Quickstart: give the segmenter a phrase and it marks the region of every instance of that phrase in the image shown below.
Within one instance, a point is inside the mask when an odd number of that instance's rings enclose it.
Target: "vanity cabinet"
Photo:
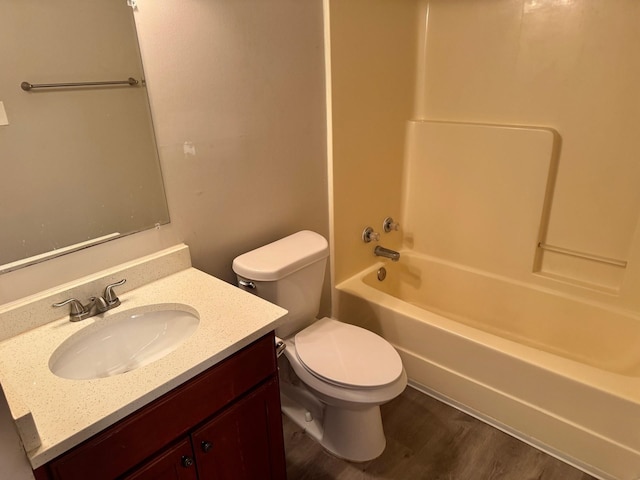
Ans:
[[[192,480],[225,480],[286,479],[286,473],[279,393],[273,333],[265,336],[214,366],[35,471],[36,480],[92,480],[120,478],[130,480],[171,479]]]

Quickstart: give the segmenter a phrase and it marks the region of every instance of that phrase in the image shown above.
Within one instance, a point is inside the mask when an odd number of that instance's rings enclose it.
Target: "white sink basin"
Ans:
[[[199,323],[199,316],[195,310],[185,305],[170,304],[165,306],[157,305],[122,311],[98,320],[65,340],[52,354],[49,361],[49,368],[57,376],[70,379],[90,379],[106,377],[121,374],[148,364],[165,356],[173,351],[195,332]]]

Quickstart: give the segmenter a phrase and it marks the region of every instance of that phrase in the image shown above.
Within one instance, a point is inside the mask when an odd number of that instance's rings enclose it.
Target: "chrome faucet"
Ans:
[[[89,311],[89,317],[96,315],[100,313],[103,313],[110,309],[106,301],[103,297],[90,297],[89,302],[84,308]]]
[[[121,302],[114,292],[113,288],[121,285],[125,283],[126,279],[120,281],[109,285],[105,289],[103,296],[95,297],[90,297],[89,302],[85,305],[75,298],[70,298],[64,301],[51,305],[54,307],[61,307],[70,303],[70,321],[74,322],[86,319],[107,311],[120,305]]]
[[[374,250],[374,255],[383,257],[388,258],[395,262],[399,261],[400,257],[400,253],[396,251],[388,249],[384,247],[378,246],[376,246]]]

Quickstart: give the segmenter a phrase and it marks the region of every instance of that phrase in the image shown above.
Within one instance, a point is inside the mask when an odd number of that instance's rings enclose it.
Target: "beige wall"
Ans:
[[[483,259],[498,258],[505,266],[499,274],[518,268],[513,277],[569,293],[637,310],[640,306],[640,266],[640,234],[637,227],[640,214],[640,163],[637,159],[640,139],[636,132],[640,119],[640,57],[634,53],[640,42],[640,4],[632,0],[597,1],[549,0],[419,0],[415,2],[331,2],[331,39],[333,147],[336,282],[348,277],[372,262],[368,248],[357,242],[360,229],[370,222],[378,230],[380,221],[387,213],[398,217],[399,171],[408,175],[426,166],[410,163],[442,146],[444,135],[427,145],[408,120],[429,120],[469,126],[483,125],[539,127],[553,133],[552,149],[532,158],[525,144],[514,144],[492,159],[478,157],[475,161],[488,163],[465,168],[463,163],[441,161],[451,187],[438,210],[431,210],[428,223],[405,201],[400,220],[408,223],[403,241],[409,248],[417,241],[426,253],[440,254],[428,245],[437,231],[439,246],[472,255],[474,247],[483,249]],[[413,178],[412,205],[425,205],[441,183],[432,176],[422,183]],[[525,239],[515,242],[505,240],[520,234],[505,221],[520,206],[527,211]],[[592,257],[588,259],[536,249],[538,241]],[[473,208],[457,222],[446,216],[448,208],[466,203]],[[482,235],[465,231],[464,222],[478,226],[483,218],[491,219]],[[495,172],[482,176],[502,162],[509,167],[502,178]],[[474,139],[456,134],[449,137],[463,145],[473,145]],[[501,198],[510,191],[516,196],[525,191],[531,200]],[[525,172],[534,166],[540,173],[529,181]],[[398,245],[396,238],[383,236],[383,244]],[[478,267],[480,256],[465,264]],[[444,215],[443,222],[434,222],[438,213]],[[454,191],[466,193],[467,198],[453,195]],[[453,230],[447,241],[444,229]],[[411,133],[405,145],[404,132]],[[485,217],[476,216],[481,208]],[[458,256],[444,259],[460,261]]]
[[[139,0],[136,16],[171,217],[171,224],[0,276],[0,304],[182,241],[190,246],[194,266],[228,281],[235,281],[230,262],[237,254],[301,229],[313,229],[328,237],[327,177],[326,169],[323,38],[322,4],[320,0],[302,2],[291,0],[218,0],[205,2],[169,0]]]
[[[402,167],[406,121],[410,118],[413,108],[413,93],[415,81],[417,3],[413,0],[337,0],[329,2],[331,46],[331,74],[333,142],[332,152],[333,186],[333,225],[335,281],[339,282],[372,262],[374,244],[364,244],[361,239],[362,230],[370,224],[377,232],[382,232],[382,222],[386,216],[400,217],[401,201]],[[400,247],[401,235],[394,233],[381,233],[380,244],[391,248]]]

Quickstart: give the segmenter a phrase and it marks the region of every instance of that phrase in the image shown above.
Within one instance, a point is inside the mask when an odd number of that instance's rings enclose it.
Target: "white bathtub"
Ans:
[[[393,343],[400,353],[412,383],[417,387],[482,419],[600,478],[634,480],[640,478],[640,319],[528,284],[521,284],[403,250],[400,263],[382,262],[337,285],[336,305],[338,318],[374,330]],[[376,271],[383,266],[388,270],[386,280],[378,281]]]

